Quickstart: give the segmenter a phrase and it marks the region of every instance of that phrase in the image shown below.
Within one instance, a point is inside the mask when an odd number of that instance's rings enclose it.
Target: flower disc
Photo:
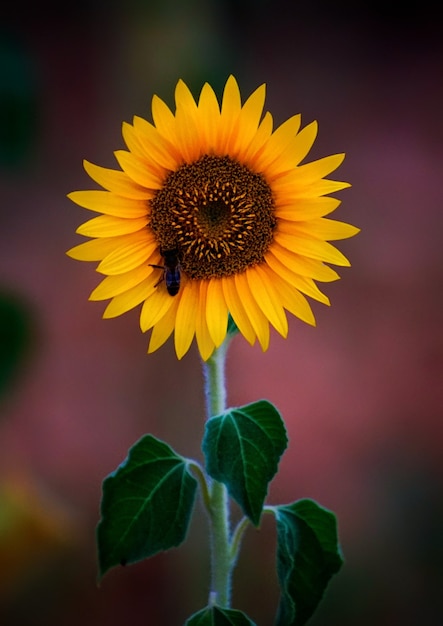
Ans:
[[[182,271],[191,279],[207,279],[233,275],[264,261],[264,255],[272,242],[276,223],[271,189],[261,175],[253,173],[250,169],[227,157],[205,155],[191,164],[184,164],[168,175],[162,188],[156,192],[152,202],[150,225],[162,250],[178,249]]]

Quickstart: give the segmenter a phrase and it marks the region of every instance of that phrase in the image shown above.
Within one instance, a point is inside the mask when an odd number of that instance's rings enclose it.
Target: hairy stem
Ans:
[[[226,487],[220,482],[213,480],[210,486],[210,497],[209,516],[211,528],[210,538],[211,548],[211,585],[209,597],[209,604],[230,607],[231,585],[233,563],[231,558],[230,535],[230,525],[229,502]],[[204,365],[207,418],[221,414],[226,408],[225,365],[227,347],[229,342],[229,337],[213,354]]]

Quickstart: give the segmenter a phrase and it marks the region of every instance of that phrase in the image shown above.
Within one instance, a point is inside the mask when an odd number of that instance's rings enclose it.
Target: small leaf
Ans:
[[[185,626],[256,626],[243,612],[235,610],[222,608],[214,606],[215,607],[208,607],[190,617],[186,622]]]
[[[239,331],[239,330],[233,319],[231,315],[229,313],[228,318],[228,324],[227,331],[228,335],[232,337],[236,335]]]
[[[258,526],[269,483],[277,471],[279,460],[287,445],[287,438],[284,424],[276,408],[269,401],[262,400],[242,407],[230,409],[208,421],[202,447],[206,458],[207,470],[212,478],[225,484],[231,497],[237,502],[254,525]]]
[[[274,507],[277,524],[277,570],[281,591],[281,599],[276,622],[276,626],[302,626],[307,622],[317,607],[332,576],[340,570],[343,561],[338,543],[336,518],[334,514],[311,500],[306,499],[287,505]]]
[[[113,566],[133,563],[180,544],[185,538],[194,503],[197,480],[188,472],[186,459],[178,455],[165,443],[147,434],[130,449],[128,457],[120,467],[104,480],[101,510],[101,519],[97,528],[99,567],[101,577]]]

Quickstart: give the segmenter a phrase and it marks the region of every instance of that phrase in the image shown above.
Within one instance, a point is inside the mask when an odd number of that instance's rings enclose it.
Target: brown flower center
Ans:
[[[272,241],[275,226],[274,207],[271,189],[261,174],[254,173],[247,167],[228,157],[205,155],[193,163],[183,165],[166,177],[163,187],[157,191],[151,202],[152,210],[150,224],[162,250],[177,249],[182,271],[192,279],[202,279],[232,275],[263,261],[263,257]]]

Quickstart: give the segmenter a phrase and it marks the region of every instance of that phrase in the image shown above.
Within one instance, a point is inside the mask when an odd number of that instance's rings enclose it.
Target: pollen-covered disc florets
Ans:
[[[295,115],[273,131],[272,115],[263,112],[265,87],[261,86],[242,104],[238,85],[231,75],[226,84],[220,106],[211,87],[205,83],[197,102],[183,81],[179,81],[175,91],[176,109],[174,113],[155,95],[152,104],[153,124],[136,116],[132,125],[123,124],[123,135],[128,149],[114,153],[122,170],[111,170],[85,162],[86,171],[104,190],[73,192],[69,197],[81,206],[102,214],[81,225],[76,232],[91,238],[67,252],[75,259],[98,262],[97,271],[106,276],[90,296],[95,300],[110,300],[103,316],[112,318],[142,303],[140,325],[143,332],[152,329],[148,352],[156,351],[174,331],[176,354],[180,358],[186,353],[195,336],[202,359],[207,359],[226,337],[229,314],[245,338],[252,344],[257,340],[264,350],[269,346],[270,324],[284,337],[288,331],[286,310],[312,325],[315,320],[305,296],[329,303],[314,281],[332,282],[339,276],[328,264],[349,265],[348,260],[329,242],[353,236],[359,229],[325,217],[339,206],[339,201],[329,195],[350,185],[325,178],[342,163],[344,155],[339,154],[302,164],[316,137],[317,126],[314,122],[300,130],[300,115]]]
[[[167,176],[162,188],[156,192],[151,202],[152,207],[150,225],[162,249],[178,249],[182,270],[190,279],[206,279],[233,275],[261,262],[272,241],[276,223],[271,189],[262,176],[227,156],[205,155],[191,164],[184,164]]]

